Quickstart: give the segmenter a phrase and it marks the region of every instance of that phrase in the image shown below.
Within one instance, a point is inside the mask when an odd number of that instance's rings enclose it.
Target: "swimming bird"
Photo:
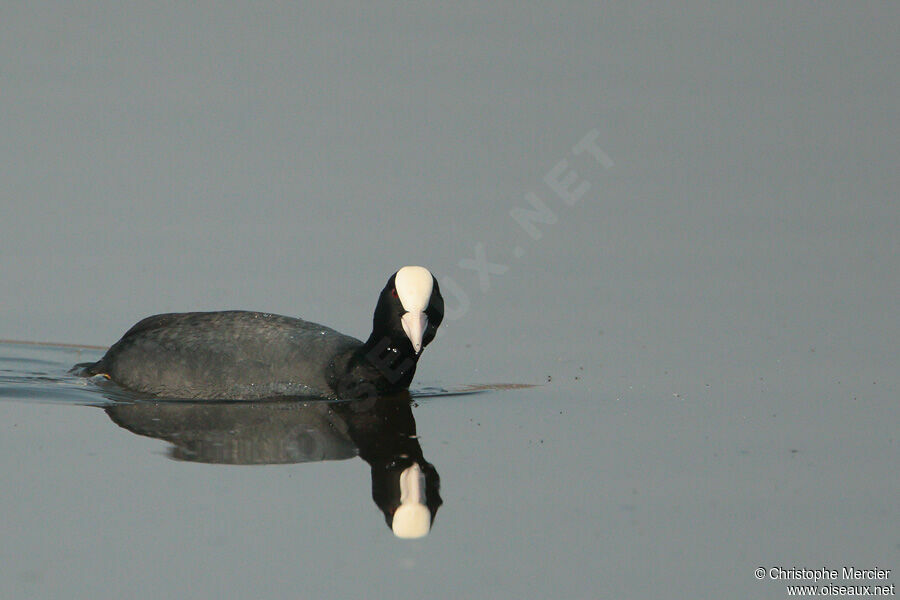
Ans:
[[[301,319],[267,313],[239,311],[173,313],[151,316],[138,322],[96,362],[77,365],[73,368],[83,376],[104,376],[126,389],[158,397],[210,400],[253,400],[290,396],[354,399],[377,396],[408,389],[422,351],[434,338],[443,317],[444,305],[437,281],[425,267],[405,266],[392,275],[377,300],[371,334],[365,342],[327,327]]]

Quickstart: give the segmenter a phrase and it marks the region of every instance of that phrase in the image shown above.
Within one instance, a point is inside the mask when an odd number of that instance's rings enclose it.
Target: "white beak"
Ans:
[[[419,311],[409,311],[402,315],[401,321],[404,331],[411,342],[415,352],[419,354],[421,350],[423,337],[428,321],[427,315],[423,312]]]

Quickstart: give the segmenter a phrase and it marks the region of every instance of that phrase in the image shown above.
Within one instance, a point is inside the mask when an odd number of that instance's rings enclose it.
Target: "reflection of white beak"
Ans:
[[[429,533],[431,522],[431,514],[426,504],[425,483],[425,477],[418,464],[414,463],[400,474],[401,503],[394,513],[392,523],[392,529],[395,535],[400,538],[411,539],[421,538]]]
[[[409,311],[402,315],[401,321],[404,331],[411,342],[416,354],[420,353],[424,334],[428,321],[427,315],[423,312],[419,311]]]

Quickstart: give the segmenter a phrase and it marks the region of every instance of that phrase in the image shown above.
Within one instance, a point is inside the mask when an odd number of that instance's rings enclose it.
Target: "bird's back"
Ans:
[[[333,396],[331,376],[336,367],[341,368],[353,351],[362,345],[361,341],[324,326],[300,319],[265,313],[241,311],[160,314],[146,318],[134,325],[89,371],[95,373],[105,373],[122,386],[136,391],[177,398],[230,399],[257,399],[278,396]]]

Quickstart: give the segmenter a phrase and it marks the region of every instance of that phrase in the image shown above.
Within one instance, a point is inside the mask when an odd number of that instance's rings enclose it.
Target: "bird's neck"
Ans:
[[[394,392],[407,389],[414,376],[418,358],[406,336],[394,336],[374,331],[368,340],[352,354],[347,363],[346,372],[339,383],[338,396],[349,398],[357,398]]]

